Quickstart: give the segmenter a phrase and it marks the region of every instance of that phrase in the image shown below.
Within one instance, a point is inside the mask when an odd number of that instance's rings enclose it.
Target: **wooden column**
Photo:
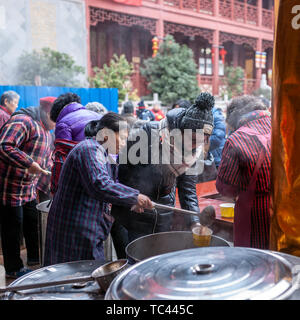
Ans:
[[[109,62],[113,56],[114,52],[113,38],[113,34],[114,30],[113,30],[112,26],[109,26],[107,30],[109,35],[109,36],[106,37],[107,41],[107,62]]]
[[[231,20],[234,20],[235,19],[234,14],[234,0],[231,0]]]
[[[213,95],[218,95],[219,93],[219,30],[215,30],[213,34],[213,44],[214,54],[213,73],[213,80],[212,89]]]
[[[194,40],[190,40],[189,38],[189,42],[188,46],[191,50],[192,49],[194,57],[194,60],[198,67],[197,54],[197,49],[198,47],[196,41],[196,36]]]
[[[257,9],[258,17],[258,26],[261,27],[262,25],[262,7],[263,3],[262,5],[262,0],[257,0],[257,7],[258,11]]]
[[[85,3],[86,25],[87,33],[87,70],[89,76],[93,75],[92,74],[92,68],[91,57],[91,53],[90,32],[90,27],[91,29],[90,22],[90,18],[89,5],[87,0]]]
[[[260,68],[256,68],[256,88],[259,88],[260,86],[261,79],[262,75],[262,69]],[[257,40],[257,46],[256,50],[261,52],[262,50],[262,39],[260,38],[258,39]]]
[[[164,24],[163,15],[163,11],[164,3],[163,5],[164,0],[158,0],[158,2],[157,2],[161,9],[160,11],[159,9],[159,14],[157,18],[156,29],[156,34],[160,41],[164,38]]]
[[[101,46],[100,29],[100,25],[98,22],[96,29],[96,64],[100,69],[101,65],[101,51],[103,48]]]
[[[132,62],[134,67],[133,82],[133,89],[137,89],[138,90],[138,94],[139,96],[141,92],[140,83],[141,82],[140,75],[140,51],[139,40],[140,34],[138,30],[132,26],[131,37],[132,59]]]
[[[220,16],[219,15],[219,0],[214,0],[213,15],[216,17]],[[199,3],[199,0],[198,1]]]
[[[232,56],[233,66],[236,67],[239,65],[239,60],[238,62],[239,56],[239,46],[234,43],[233,42],[232,49]]]

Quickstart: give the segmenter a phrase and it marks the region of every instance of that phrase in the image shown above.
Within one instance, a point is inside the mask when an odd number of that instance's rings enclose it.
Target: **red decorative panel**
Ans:
[[[214,1],[210,0],[198,0],[199,4],[199,11],[204,13],[213,14],[214,5]]]
[[[273,41],[266,40],[262,40],[262,51],[265,51],[269,48],[273,48]]]
[[[239,22],[244,22],[245,18],[245,7],[244,3],[238,2],[240,1],[236,1],[234,4],[234,20],[238,21]]]
[[[173,7],[179,8],[179,6],[180,0],[164,0],[164,5],[167,5]]]
[[[97,25],[98,22],[111,21],[116,22],[121,25],[130,27],[131,26],[137,25],[149,30],[152,35],[156,35],[156,20],[153,19],[136,16],[126,14],[117,12],[110,11],[99,8],[90,7],[90,24],[93,26]]]
[[[256,6],[248,5],[247,6],[247,23],[251,24],[258,25],[258,11]]]
[[[219,0],[219,15],[226,18],[231,19],[232,17],[231,0]]]
[[[228,0],[219,0],[219,15],[226,18],[236,20],[234,21],[251,24],[258,25],[258,10],[256,6],[245,4],[244,2]],[[233,9],[232,7],[233,4]]]
[[[262,9],[262,26],[266,28],[272,29],[273,27],[273,17],[272,10],[270,10]]]
[[[164,28],[165,34],[173,34],[177,32],[183,33],[184,35],[189,36],[200,36],[207,40],[208,40],[209,44],[213,42],[213,30],[206,29],[189,26],[185,25],[177,24],[170,22],[166,22],[165,20],[164,24]]]
[[[198,0],[182,0],[182,4],[184,9],[187,9],[193,11],[197,11],[197,1],[200,1]]]
[[[199,12],[212,15],[213,13],[213,8],[214,4],[213,1],[209,0],[164,0],[164,4],[170,6],[178,8],[182,5],[182,9],[189,10],[195,12]]]
[[[231,41],[238,45],[247,44],[251,46],[255,51],[257,47],[257,39],[243,36],[232,34],[221,32],[220,35],[220,44],[222,44],[228,41]]]

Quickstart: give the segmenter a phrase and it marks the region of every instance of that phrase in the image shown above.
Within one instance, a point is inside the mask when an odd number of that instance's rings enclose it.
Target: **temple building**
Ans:
[[[224,65],[239,66],[244,69],[244,92],[249,94],[259,87],[263,74],[271,86],[273,50],[273,32],[274,28],[273,9],[273,0],[113,0],[85,0],[86,6],[88,41],[88,71],[91,76],[94,66],[101,67],[109,62],[115,52],[117,55],[125,54],[128,61],[133,62],[135,71],[133,78],[134,87],[138,89],[139,95],[143,95],[147,92],[145,80],[140,74],[140,67],[144,60],[152,56],[152,39],[156,36],[161,42],[168,33],[173,36],[178,43],[185,44],[193,50],[195,61],[198,67],[198,83],[201,88],[210,91],[215,95],[220,95],[224,84]]]

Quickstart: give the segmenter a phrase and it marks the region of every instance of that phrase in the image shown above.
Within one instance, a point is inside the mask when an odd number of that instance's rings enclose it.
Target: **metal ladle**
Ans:
[[[56,286],[65,284],[86,282],[91,281],[97,281],[99,286],[102,291],[106,291],[114,278],[128,267],[128,259],[121,259],[119,260],[113,261],[103,265],[98,268],[94,270],[90,276],[79,277],[70,279],[66,279],[57,281],[36,283],[32,284],[12,286],[0,288],[0,293],[4,293],[10,291],[17,291],[52,286]]]
[[[169,206],[152,202],[155,209],[171,210],[175,212],[186,214],[196,215],[199,217],[200,223],[203,226],[211,226],[214,222],[216,217],[215,210],[213,206],[209,206],[205,207],[201,213],[199,212],[192,211],[174,207]]]

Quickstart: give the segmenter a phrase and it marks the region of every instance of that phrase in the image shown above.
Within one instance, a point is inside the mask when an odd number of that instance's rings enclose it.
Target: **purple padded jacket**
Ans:
[[[85,139],[84,132],[85,127],[87,123],[93,120],[97,120],[101,119],[102,115],[95,112],[87,109],[82,105],[78,103],[74,102],[67,105],[62,109],[57,119],[56,124],[55,135],[55,139],[62,139],[76,141],[81,141]]]

